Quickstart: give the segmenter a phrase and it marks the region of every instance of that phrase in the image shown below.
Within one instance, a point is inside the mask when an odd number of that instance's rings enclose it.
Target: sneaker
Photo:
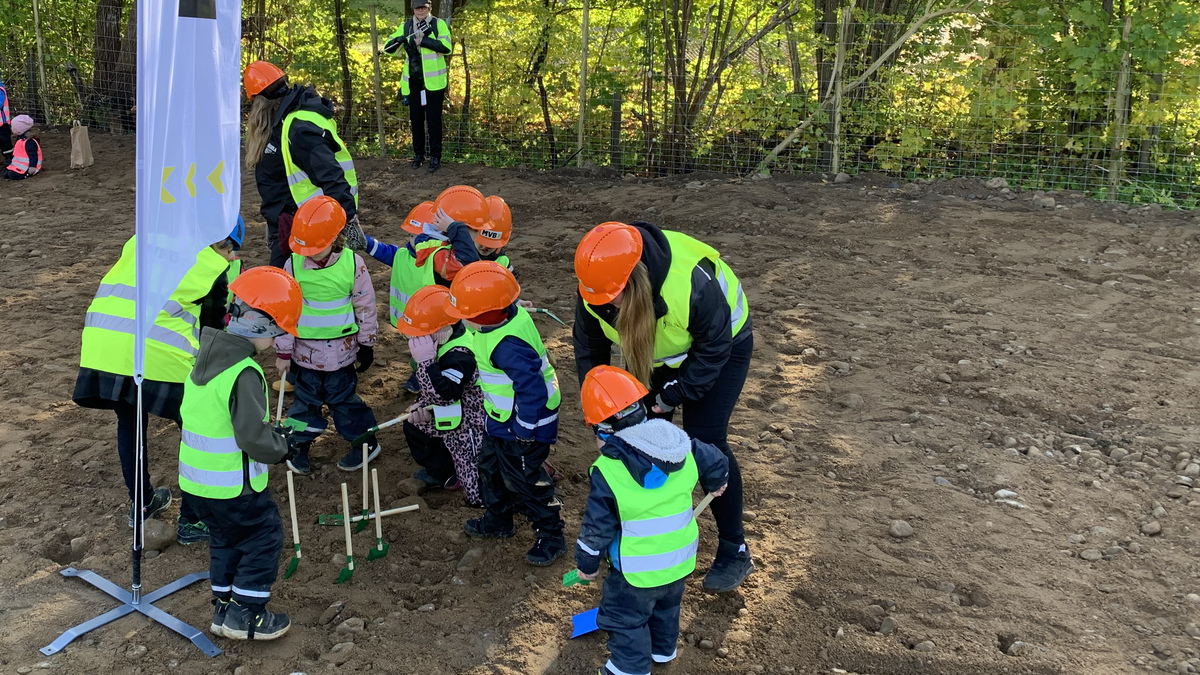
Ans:
[[[210,627],[210,633],[219,636],[224,636],[224,626],[231,603],[229,600],[214,597],[212,600],[214,607],[213,617]]]
[[[436,157],[430,158],[428,171],[431,173],[436,172],[440,167],[440,158]]]
[[[716,558],[713,563],[703,582],[703,588],[710,591],[720,593],[731,591],[737,588],[751,573],[754,569],[753,562],[745,544],[736,545],[720,540]]]
[[[238,640],[274,640],[284,635],[290,628],[290,620],[286,614],[269,612],[264,607],[244,605],[233,599],[229,604],[229,609],[222,627],[222,634],[228,638]]]
[[[207,525],[202,521],[195,523],[190,523],[181,516],[177,518],[177,542],[182,545],[188,545],[201,542],[208,542],[211,536]]]
[[[417,169],[421,167],[425,159],[423,155],[417,155],[413,160],[411,166],[412,169]]]
[[[154,491],[151,501],[143,508],[143,520],[148,520],[163,511],[170,505],[172,498],[169,488],[165,487],[157,487]],[[135,513],[131,502],[127,516],[127,523],[130,528],[135,527]]]
[[[540,531],[536,535],[536,541],[526,555],[527,561],[531,564],[537,566],[548,566],[566,553],[567,548],[565,539],[561,531],[554,533],[544,533]]]
[[[470,536],[478,538],[510,538],[515,536],[515,531],[510,517],[506,523],[486,513],[481,517],[464,522],[464,531]]]
[[[311,469],[309,458],[310,443],[301,443],[296,445],[290,458],[286,462],[289,469],[299,475],[310,475]]]
[[[422,468],[413,473],[413,478],[426,484],[429,489],[443,489],[449,491],[457,491],[461,490],[461,485],[456,476],[452,476],[443,481],[436,478],[429,473],[427,469]]]
[[[442,486],[447,491],[462,491],[462,486],[457,476],[453,476],[448,479],[445,482]]]
[[[337,465],[339,469],[348,472],[360,470],[363,463],[361,447],[354,447],[340,460]],[[367,462],[375,460],[381,452],[381,445],[377,442],[373,442],[368,445],[368,449]]]
[[[405,382],[402,386],[403,390],[411,393],[418,394],[420,393],[420,386],[415,373],[415,371]]]

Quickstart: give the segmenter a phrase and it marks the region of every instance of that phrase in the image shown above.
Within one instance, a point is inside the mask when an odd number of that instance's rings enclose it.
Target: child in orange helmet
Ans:
[[[533,525],[536,541],[525,557],[532,565],[547,566],[566,552],[560,502],[555,495],[553,481],[543,464],[557,439],[558,411],[561,400],[557,376],[530,313],[516,304],[521,289],[510,270],[494,262],[482,261],[466,266],[455,277],[444,305],[447,315],[464,321],[475,334],[473,344],[487,418],[487,431],[480,454],[479,471],[486,514],[463,525],[468,535],[481,538],[509,538],[514,536],[513,515],[522,509]]]
[[[605,553],[612,564],[604,582],[596,626],[609,632],[610,661],[599,671],[599,675],[649,675],[652,665],[670,662],[676,657],[681,603],[686,579],[695,568],[699,532],[692,511],[692,493],[697,483],[718,497],[724,492],[729,476],[727,458],[715,446],[693,439],[665,419],[648,419],[644,398],[649,392],[636,378],[620,368],[602,365],[591,370],[583,381],[581,396],[585,420],[594,430],[600,455],[590,468],[590,492],[575,552],[579,579],[595,580]]]
[[[337,200],[319,195],[305,202],[296,212],[291,235],[291,255],[284,268],[294,275],[304,294],[304,308],[295,337],[287,334],[276,339],[277,365],[281,380],[290,369],[296,376],[294,396],[288,415],[309,425],[292,436],[293,454],[288,467],[303,476],[310,472],[309,455],[311,444],[327,427],[321,406],[328,406],[338,433],[349,442],[377,423],[374,413],[357,394],[358,375],[372,366],[377,335],[377,318],[374,288],[363,258],[345,248],[341,235],[347,216]],[[363,464],[363,448],[355,446],[337,464],[344,471],[357,471]],[[368,442],[368,459],[373,459],[382,451],[375,437]]]

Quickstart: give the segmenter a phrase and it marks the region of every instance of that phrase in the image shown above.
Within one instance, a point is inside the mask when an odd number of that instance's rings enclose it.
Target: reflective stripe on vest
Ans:
[[[715,249],[685,234],[664,230],[671,251],[671,263],[660,293],[668,308],[666,315],[658,319],[656,328],[654,362],[656,367],[662,366],[677,368],[686,360],[693,340],[688,330],[690,318],[691,278],[692,272],[701,260],[708,260],[716,271],[716,279],[731,309],[731,336],[738,335],[749,318],[748,302],[741,284],[734,273],[724,262]],[[604,334],[612,342],[620,347],[620,337],[616,329],[603,320],[589,304],[585,303],[585,310],[597,319]]]
[[[309,122],[327,132],[336,144],[335,158],[343,172],[357,207],[358,201],[358,186],[356,172],[351,154],[337,132],[337,125],[335,121],[316,112],[300,110],[288,114],[284,121],[281,139],[282,143],[282,153],[290,193],[297,207],[313,197],[323,195],[323,190],[312,182],[309,176],[294,160],[290,151],[289,134],[292,123],[297,120]]]
[[[436,91],[445,89],[448,84],[448,70],[444,55],[422,46],[420,48],[424,86],[425,90]],[[435,17],[430,17],[429,22],[433,31],[428,37],[433,37],[450,50],[452,44],[451,33],[445,21]],[[406,51],[402,49],[405,56],[401,80],[401,95],[406,96],[411,94],[409,82],[410,77],[409,70],[410,66]],[[412,35],[412,19],[407,19],[389,38],[403,37],[406,39]]]
[[[416,291],[435,283],[434,258],[436,250],[425,258],[425,264],[418,267],[415,259],[406,246],[397,250],[392,267],[389,294],[389,321],[395,327],[409,299]],[[419,243],[414,246],[418,254],[427,249],[451,249],[450,245],[440,240],[430,239]]]
[[[19,138],[13,147],[12,160],[7,169],[15,173],[24,174],[31,176],[39,173],[42,167],[42,153],[40,149],[40,145],[36,140]],[[30,161],[30,157],[27,151],[26,143],[32,141],[37,149],[37,159],[36,164],[31,166]]]
[[[197,254],[196,260],[156,318],[147,335],[144,376],[153,381],[183,383],[192,368],[199,346],[199,304],[210,291],[217,278],[227,270],[228,262],[210,247],[206,247]],[[80,358],[80,367],[126,376],[133,376],[136,236],[125,243],[119,260],[105,275],[85,317]]]
[[[241,259],[235,259],[230,261],[228,270],[226,274],[227,282],[231,286],[233,282],[241,273],[243,265]],[[227,295],[227,305],[232,305],[234,298],[234,294],[231,289]]]
[[[294,276],[301,287],[303,298],[302,313],[297,326],[297,337],[304,339],[332,339],[358,333],[358,327],[351,298],[355,277],[355,255],[349,248],[338,253],[339,259],[328,267],[316,269],[306,269],[304,265],[305,258],[293,253],[291,261]]]
[[[542,358],[541,371],[545,383],[548,400],[546,406],[551,411],[556,411],[560,405],[561,399],[556,373],[549,361],[545,347],[529,314],[524,308],[518,307],[513,318],[501,327],[485,332],[475,332],[474,347],[479,373],[480,386],[484,395],[484,411],[497,422],[506,423],[513,415],[515,406],[514,397],[514,383],[503,371],[492,364],[491,355],[496,346],[506,337],[514,337],[528,344]],[[555,422],[558,415],[554,412],[533,425],[517,420],[523,427],[532,429]]]
[[[461,426],[462,416],[462,410],[461,399],[446,406],[434,406],[433,411],[434,427],[440,431],[451,431]],[[474,340],[474,335],[468,331],[464,331],[462,335],[451,339],[439,347],[437,354],[439,360],[451,350],[457,347],[461,347],[473,352],[472,348]],[[475,382],[467,382],[463,386],[476,386]]]
[[[692,455],[689,451],[681,469],[669,474],[662,485],[653,489],[644,488],[634,479],[621,461],[601,455],[593,465],[593,469],[601,471],[612,492],[622,519],[620,535],[610,548],[610,557],[629,583],[636,587],[647,588],[665,585],[687,576],[694,570],[698,539],[698,528],[692,513],[692,492],[698,480],[698,470]]]
[[[184,383],[184,394],[181,406],[182,432],[178,464],[180,488],[183,492],[212,499],[230,499],[240,496],[244,486],[244,473],[249,475],[251,490],[262,493],[269,479],[267,465],[251,460],[237,444],[234,434],[229,401],[238,376],[247,368],[257,372],[263,387],[263,401],[267,403],[266,381],[262,370],[252,358],[246,357],[203,385],[196,384],[189,376]],[[269,408],[264,415],[264,423],[269,422]]]

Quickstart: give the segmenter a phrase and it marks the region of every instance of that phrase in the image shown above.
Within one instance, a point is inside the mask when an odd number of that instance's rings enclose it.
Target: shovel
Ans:
[[[382,517],[375,517],[377,539],[376,540],[376,546],[369,551],[368,557],[368,561],[374,560],[385,557],[387,555],[390,544],[383,542],[382,535]],[[375,511],[376,514],[381,514],[380,502],[378,485],[377,470],[372,469],[371,474],[373,490]],[[368,518],[364,518],[359,525],[365,525],[369,519],[369,513]]]
[[[407,413],[396,418],[369,428],[368,430],[351,441],[351,445],[357,445],[361,443],[365,443],[372,435],[381,430],[403,422],[407,420],[411,413]],[[434,406],[426,406],[426,410],[431,410]]]
[[[597,622],[598,608],[594,608],[572,616],[573,631],[571,638],[582,636],[598,630]],[[693,518],[697,518],[709,505],[716,496],[709,492],[693,510]],[[586,580],[579,579],[576,570],[564,575],[563,581],[564,587],[569,587],[579,583],[588,584]]]
[[[363,482],[363,500],[362,519],[358,521],[355,529],[355,533],[361,532],[367,527],[369,515],[368,472],[368,445],[364,442],[362,452]],[[375,511],[379,511],[378,506]]]
[[[289,563],[284,575],[285,580],[293,575],[297,568],[301,558],[301,549],[298,528],[298,522],[296,510],[296,500],[294,487],[293,472],[289,470],[287,472],[287,478],[289,497],[289,503],[294,543],[294,554]]]
[[[419,510],[419,505],[413,504],[411,505],[385,510],[381,512],[374,512],[369,514],[366,519],[375,519],[382,516],[384,517],[412,511]],[[319,519],[318,524],[332,526],[342,526],[344,517],[340,514],[323,516],[324,520]],[[360,514],[350,518],[350,523],[357,523],[364,520],[364,516]]]
[[[533,308],[527,311],[540,314],[545,314],[558,323],[563,326],[568,325],[563,321],[556,315],[552,312],[546,309],[538,308]]]
[[[355,565],[352,553],[352,544],[350,522],[350,512],[346,482],[341,484],[341,492],[344,517],[344,525],[346,549],[346,566],[341,570],[336,583],[340,584],[350,580],[354,574]]]

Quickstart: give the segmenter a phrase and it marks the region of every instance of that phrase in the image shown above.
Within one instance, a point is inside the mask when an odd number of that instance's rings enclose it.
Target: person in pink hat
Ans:
[[[42,167],[42,155],[34,126],[34,120],[29,115],[19,115],[11,121],[12,132],[17,135],[9,164],[0,176],[10,180],[22,180],[38,173]]]

